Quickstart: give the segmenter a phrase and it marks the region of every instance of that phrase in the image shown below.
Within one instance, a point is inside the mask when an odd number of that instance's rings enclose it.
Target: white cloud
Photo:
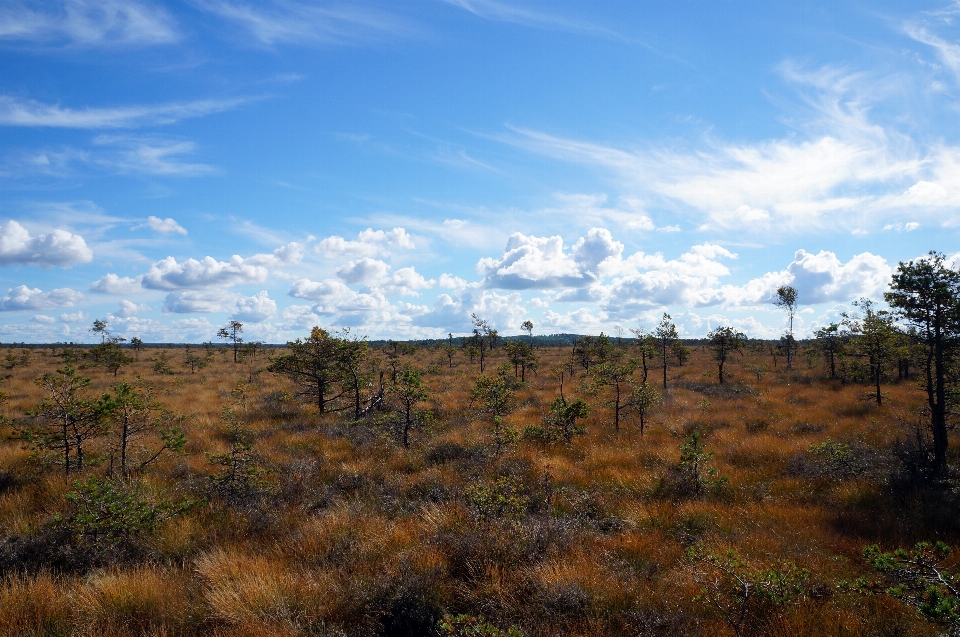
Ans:
[[[327,257],[338,257],[344,255],[366,257],[383,256],[391,253],[397,249],[410,250],[416,248],[412,239],[403,227],[396,227],[389,231],[377,230],[370,228],[360,232],[356,241],[347,240],[342,237],[335,235],[322,239],[315,248],[316,252]]]
[[[289,306],[283,310],[281,317],[285,328],[291,330],[308,330],[315,326],[319,326],[322,321],[321,317],[313,311],[312,305],[295,305]]]
[[[169,124],[184,119],[204,116],[230,109],[250,100],[244,99],[209,99],[149,106],[132,106],[74,109],[6,96],[0,96],[0,125],[13,126],[90,129],[111,128],[131,128],[140,126]]]
[[[575,33],[619,40],[625,39],[622,35],[609,28],[593,24],[585,20],[561,16],[557,14],[536,11],[515,2],[505,2],[498,0],[444,0],[444,1],[461,8],[480,18],[492,21],[512,23],[532,28]]]
[[[240,256],[234,255],[229,262],[218,261],[208,256],[199,261],[192,258],[179,262],[171,256],[153,264],[143,276],[141,282],[142,286],[149,289],[170,290],[185,288],[198,288],[216,286],[222,288],[244,283],[259,283],[266,279],[268,271],[264,267],[247,263]]]
[[[90,285],[90,290],[96,293],[121,295],[126,294],[134,294],[142,291],[141,280],[142,277],[130,278],[132,277],[121,277],[112,273],[108,273]]]
[[[328,279],[318,282],[311,281],[307,279],[301,279],[294,282],[289,292],[290,297],[314,301],[313,312],[320,314],[345,315],[363,315],[375,312],[386,312],[390,311],[390,305],[380,290],[372,290],[368,292],[356,292],[340,281],[335,279]]]
[[[39,315],[34,315],[30,320],[37,323],[46,324],[51,324],[56,323],[56,319],[50,316],[41,314]]]
[[[81,236],[59,229],[32,237],[28,231],[16,221],[10,220],[0,226],[0,265],[33,265],[43,268],[58,266],[64,268],[92,261],[93,254]]]
[[[90,315],[80,311],[72,313],[64,313],[60,315],[59,320],[64,323],[75,323],[84,322],[89,319]]]
[[[517,289],[545,289],[561,287],[584,287],[598,281],[598,267],[607,259],[618,259],[623,249],[623,244],[614,241],[608,229],[594,228],[574,244],[569,254],[564,251],[563,239],[559,236],[547,237],[530,237],[517,232],[509,238],[505,251],[499,258],[482,258],[477,265],[477,270],[485,276],[484,285],[490,288]]]
[[[458,289],[466,286],[467,282],[463,279],[447,273],[442,273],[438,279],[437,284],[439,287],[449,289]]]
[[[904,131],[904,119],[888,119],[882,124],[870,119],[873,113],[884,115],[891,109],[876,107],[882,100],[904,93],[903,80],[875,73],[858,73],[827,66],[808,70],[788,60],[778,68],[789,87],[797,89],[801,99],[789,121],[800,129],[798,134],[750,143],[726,143],[708,138],[706,143],[690,150],[673,146],[617,147],[515,128],[500,140],[552,158],[606,169],[618,177],[623,191],[650,206],[676,211],[704,229],[756,234],[771,232],[849,231],[883,227],[886,223],[905,223],[923,213],[925,220],[956,221],[960,198],[960,148],[938,140],[916,140]],[[624,226],[649,227],[645,219],[624,219]]]
[[[918,222],[908,222],[906,223],[888,224],[883,227],[883,231],[887,231],[894,230],[898,232],[911,232],[919,229],[920,225]]]
[[[149,216],[144,224],[134,228],[146,227],[155,232],[162,234],[174,234],[187,235],[187,231],[172,218],[161,219],[155,216]]]
[[[256,254],[244,260],[244,263],[251,265],[277,266],[284,265],[293,265],[301,262],[305,254],[305,246],[299,242],[291,242],[276,249],[271,254]]]
[[[255,295],[248,297],[241,297],[236,302],[236,312],[231,317],[239,321],[254,323],[259,323],[273,317],[277,311],[277,307],[276,302],[269,298],[267,291],[261,291]]]
[[[642,215],[637,218],[627,222],[626,226],[628,229],[649,231],[657,229],[654,223],[649,217]]]
[[[561,313],[551,310],[544,312],[540,325],[543,330],[553,332],[570,332],[577,333],[581,332],[596,333],[609,329],[605,316],[597,316],[588,308],[581,308],[567,313]]]
[[[136,304],[128,300],[121,300],[116,315],[121,318],[131,318],[142,312],[150,311],[150,307],[145,304]]]
[[[195,143],[187,141],[170,140],[154,137],[139,137],[108,135],[101,135],[94,138],[94,143],[99,146],[113,147],[113,150],[101,155],[86,152],[76,155],[78,159],[125,173],[130,172],[174,176],[196,176],[209,174],[217,170],[212,166],[200,163],[188,163],[180,160],[180,156],[192,153],[196,147]]]
[[[85,47],[92,46],[109,46],[152,45],[171,43],[179,39],[175,21],[165,10],[153,4],[131,0],[65,0],[41,3],[42,8],[36,9],[20,2],[9,2],[0,11],[0,40],[22,41],[57,45],[62,44]]]
[[[511,292],[503,294],[494,291],[471,288],[465,288],[449,294],[444,293],[437,296],[431,309],[412,318],[413,325],[421,327],[438,328],[442,331],[469,331],[471,324],[470,316],[473,312],[489,321],[492,326],[506,333],[519,329],[519,325],[526,317],[526,311],[522,304],[522,295],[518,292]]]
[[[83,294],[69,288],[61,288],[46,292],[36,288],[31,289],[23,284],[14,288],[8,289],[6,295],[0,299],[0,311],[47,310],[63,307],[72,307],[85,298]]]
[[[285,264],[295,264],[301,262],[305,254],[305,248],[303,244],[298,242],[291,242],[274,250],[272,254],[276,258],[278,262]]]
[[[171,292],[166,296],[163,305],[163,311],[170,313],[214,313],[229,312],[234,308],[238,295],[219,289],[205,289],[201,290],[182,290]]]
[[[884,258],[867,252],[856,255],[843,265],[833,252],[821,251],[816,255],[800,250],[795,253],[794,261],[786,268],[793,276],[793,284],[798,290],[799,303],[808,304],[854,300],[862,296],[879,298],[889,285],[893,271]]]
[[[427,280],[412,267],[407,267],[396,270],[391,279],[391,288],[402,295],[411,296],[419,296],[419,290],[430,289],[436,285],[436,281],[432,280]]]
[[[602,302],[610,310],[679,306],[688,308],[718,305],[730,308],[754,308],[767,306],[773,302],[777,288],[782,285],[792,285],[798,289],[798,298],[801,305],[854,300],[862,296],[879,298],[888,286],[892,270],[883,258],[867,252],[856,255],[843,264],[833,252],[824,251],[814,254],[798,249],[792,262],[783,270],[764,274],[741,285],[719,285],[720,278],[730,273],[717,257],[732,258],[732,253],[725,254],[696,246],[676,261],[663,261],[658,264],[647,261],[645,267],[656,266],[651,271],[621,277],[608,288],[602,288]]]
[[[414,27],[396,15],[369,8],[350,4],[323,6],[310,3],[288,2],[263,2],[251,4],[221,0],[201,0],[197,3],[203,10],[213,13],[238,24],[248,31],[260,44],[267,45],[286,43],[345,44],[390,36],[405,36],[413,33]]]
[[[582,290],[579,294],[563,293],[556,300],[597,302],[604,311],[618,316],[676,305],[691,307],[716,303],[720,279],[731,272],[721,259],[735,259],[737,255],[717,245],[703,244],[691,248],[676,259],[667,259],[661,254],[636,253],[625,259],[612,259],[604,264],[602,271],[605,275],[613,277],[609,284],[596,286],[589,290]]]
[[[365,257],[356,261],[351,261],[336,270],[336,275],[348,284],[364,284],[368,285],[377,283],[383,280],[390,268],[385,262]]]

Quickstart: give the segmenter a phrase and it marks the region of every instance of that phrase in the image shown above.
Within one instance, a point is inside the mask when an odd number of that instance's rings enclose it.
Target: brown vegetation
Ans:
[[[185,360],[183,348],[146,348],[114,378],[114,370],[78,365],[78,373],[93,378],[88,393],[93,398],[121,383],[150,382],[152,397],[187,439],[126,479],[115,471],[113,496],[87,489],[77,480],[107,480],[116,428],[87,441],[82,473],[44,464],[16,435],[46,395],[35,379],[62,366],[62,349],[34,348],[28,364],[11,366],[1,387],[8,397],[0,458],[0,634],[193,635],[429,635],[445,615],[484,616],[491,629],[517,627],[526,635],[933,635],[938,628],[895,599],[849,583],[876,572],[864,561],[863,546],[875,543],[886,549],[929,539],[957,542],[956,496],[912,483],[900,455],[925,396],[915,377],[885,384],[882,408],[867,385],[830,379],[830,364],[796,356],[792,370],[773,366],[762,342],[727,358],[722,386],[712,351],[693,344],[690,361],[670,368],[662,400],[646,402],[642,437],[636,411],[622,407],[615,382],[592,383],[584,367],[570,365],[571,347],[536,348],[539,365],[527,365],[522,384],[504,347],[481,351],[486,376],[506,362],[510,407],[492,416],[475,398],[480,363],[441,347],[400,354],[398,369],[416,369],[426,397],[392,422],[386,412],[356,408],[320,414],[315,399],[300,402],[288,377],[263,371],[281,350],[260,351],[256,360],[234,364],[232,347],[212,348],[202,367]],[[543,429],[552,409],[580,397],[591,405],[580,436],[522,435]],[[122,510],[128,526],[110,529],[82,515],[106,501]],[[737,575],[753,583],[748,598],[737,597]],[[389,351],[372,350],[386,371]],[[561,377],[567,402],[556,403]],[[370,372],[372,390],[384,375]]]

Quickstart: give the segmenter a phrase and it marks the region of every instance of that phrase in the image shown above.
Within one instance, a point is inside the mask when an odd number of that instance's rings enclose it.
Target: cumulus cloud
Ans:
[[[659,257],[648,259],[628,259],[649,270],[619,277],[608,287],[598,289],[599,302],[610,310],[639,309],[673,306],[681,306],[689,308],[719,305],[731,308],[754,308],[768,305],[773,302],[777,288],[783,285],[792,285],[798,289],[798,298],[801,305],[848,301],[864,296],[878,298],[888,286],[892,269],[883,258],[867,252],[856,255],[843,264],[833,252],[824,251],[814,254],[798,249],[793,260],[784,270],[766,273],[741,285],[719,285],[720,278],[729,274],[729,270],[719,259],[737,256],[718,246],[696,246],[676,260],[666,261]]]
[[[436,285],[436,281],[432,280],[428,280],[420,274],[412,267],[407,267],[396,270],[391,279],[391,286],[392,290],[403,295],[412,296],[418,296],[420,290],[429,289]]]
[[[223,288],[238,284],[263,282],[267,276],[267,268],[245,262],[241,257],[234,255],[229,262],[218,261],[208,256],[199,261],[192,258],[179,262],[173,257],[168,257],[153,264],[147,272],[142,276],[141,285],[147,289],[170,290],[189,288],[200,288],[216,286]]]
[[[135,316],[139,313],[149,311],[150,307],[145,304],[136,304],[128,300],[122,300],[119,305],[119,307],[115,315],[121,318],[129,318]]]
[[[182,290],[171,292],[166,295],[163,305],[163,311],[170,313],[218,313],[232,310],[238,295],[218,289],[205,289],[203,290]]]
[[[654,223],[647,215],[642,215],[637,217],[637,218],[627,222],[626,227],[633,230],[641,230],[648,231],[657,229]]]
[[[348,284],[373,284],[383,280],[390,268],[389,265],[382,261],[365,257],[361,259],[347,263],[336,270],[336,275]]]
[[[133,294],[142,291],[141,280],[142,277],[130,278],[132,277],[121,277],[112,273],[108,273],[90,285],[90,290],[95,293],[120,295],[127,294]]]
[[[586,291],[589,295],[574,296],[568,293],[561,294],[557,299],[563,301],[595,301],[606,311],[618,314],[642,311],[674,305],[695,306],[717,303],[716,294],[721,278],[731,273],[722,260],[737,258],[735,254],[720,246],[706,244],[693,247],[676,259],[667,259],[661,254],[636,253],[625,259],[616,259],[605,263],[604,273],[613,276],[611,283]]]
[[[59,318],[60,321],[64,323],[77,323],[84,322],[88,320],[90,315],[80,311],[72,313],[62,313]]]
[[[447,273],[442,273],[437,281],[437,285],[442,288],[451,289],[456,289],[464,287],[467,285],[466,280]]]
[[[291,242],[278,248],[269,254],[256,254],[244,260],[244,264],[253,265],[276,266],[287,265],[293,265],[301,262],[305,254],[305,246],[299,242]]]
[[[319,326],[322,321],[321,317],[313,311],[312,305],[303,305],[293,304],[284,309],[281,315],[281,319],[285,328],[291,330],[308,330],[315,326]]]
[[[368,229],[361,231],[358,235],[357,240],[348,240],[342,237],[335,235],[322,239],[315,248],[316,252],[326,257],[335,258],[341,256],[373,257],[386,255],[397,249],[408,250],[414,249],[415,245],[411,237],[404,228],[396,227],[389,231]]]
[[[81,236],[59,229],[32,237],[28,230],[16,221],[10,220],[0,226],[0,265],[34,265],[42,268],[59,267],[65,268],[92,261],[93,254]]]
[[[821,251],[815,255],[799,249],[787,270],[793,277],[792,283],[798,290],[798,297],[801,303],[810,304],[829,302],[848,301],[863,296],[879,298],[889,285],[893,271],[884,258],[867,252],[856,255],[844,265],[833,252]]]
[[[542,289],[587,286],[599,280],[598,270],[600,265],[608,259],[619,259],[624,245],[613,240],[611,233],[603,228],[594,228],[576,242],[569,253],[564,250],[563,240],[560,236],[546,237],[530,237],[516,232],[508,240],[504,253],[498,258],[484,258],[477,263],[477,270],[485,276],[484,285],[490,288],[515,289]]]
[[[187,231],[172,218],[161,219],[155,216],[149,216],[144,224],[135,228],[146,227],[155,232],[162,234],[174,234],[187,235]]]
[[[338,315],[351,315],[366,314],[379,311],[389,311],[390,306],[384,295],[379,290],[373,290],[368,293],[354,291],[340,280],[328,279],[318,282],[311,281],[307,279],[301,279],[294,282],[288,295],[297,298],[314,301],[313,311],[319,314]]]
[[[267,291],[261,291],[255,295],[248,297],[241,297],[236,302],[236,310],[232,317],[236,320],[244,322],[259,323],[273,317],[277,311],[277,307],[276,302],[269,298]]]
[[[56,323],[56,319],[50,316],[41,314],[39,315],[34,315],[30,320],[37,323],[46,324],[51,324]]]
[[[503,294],[495,291],[472,288],[465,288],[448,294],[444,293],[437,296],[431,308],[411,318],[414,326],[436,328],[447,330],[469,331],[471,324],[471,314],[475,313],[487,319],[493,326],[508,330],[513,326],[519,327],[520,323],[526,318],[526,311],[522,304],[522,295],[518,292],[510,292]]]
[[[36,288],[29,288],[23,284],[14,288],[8,289],[6,294],[0,300],[0,311],[47,310],[63,307],[73,307],[85,298],[83,294],[69,288],[61,288],[46,292]]]

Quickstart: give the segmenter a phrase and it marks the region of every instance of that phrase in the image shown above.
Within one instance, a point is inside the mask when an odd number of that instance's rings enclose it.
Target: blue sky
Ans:
[[[691,338],[728,323],[758,338],[782,334],[785,317],[770,304],[774,289],[785,283],[799,288],[801,334],[829,322],[861,295],[879,299],[897,262],[937,250],[956,256],[960,216],[960,5],[941,2],[591,2],[480,0],[381,2],[51,0],[36,2],[9,0],[0,10],[0,342],[90,341],[93,318],[105,318],[115,334],[152,341],[207,341],[231,318],[242,321],[247,338],[277,343],[306,334],[312,325],[352,328],[371,337],[414,338],[466,333],[474,311],[509,335],[532,318],[536,333],[593,332],[652,326],[665,310]]]

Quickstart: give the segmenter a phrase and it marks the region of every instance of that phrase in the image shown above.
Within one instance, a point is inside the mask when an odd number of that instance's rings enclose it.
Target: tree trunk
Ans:
[[[69,476],[70,470],[70,454],[69,456],[70,446],[68,424],[66,417],[64,417],[62,425],[62,436],[64,451],[64,458],[65,476]]]
[[[618,381],[615,385],[616,394],[615,399],[615,431],[619,432],[620,413],[621,407],[620,401],[621,395],[620,383]]]
[[[359,375],[355,372],[353,372],[353,381],[355,396],[355,418],[360,418],[362,414],[361,397],[360,388],[360,384]]]
[[[882,370],[878,362],[874,367],[875,385],[876,403],[878,407],[882,406],[881,381],[881,374]]]
[[[948,436],[946,424],[946,414],[945,410],[946,398],[944,359],[944,346],[942,334],[938,333],[935,342],[935,386],[931,396],[932,400],[932,419],[934,443],[934,469],[937,475],[942,475],[946,470],[946,455],[948,444]]]
[[[665,391],[667,387],[667,361],[666,346],[664,346],[663,351],[662,359],[663,363],[662,364],[663,387]]]
[[[128,422],[126,416],[124,417],[121,434],[121,474],[123,477],[127,477],[127,449],[129,430]]]

